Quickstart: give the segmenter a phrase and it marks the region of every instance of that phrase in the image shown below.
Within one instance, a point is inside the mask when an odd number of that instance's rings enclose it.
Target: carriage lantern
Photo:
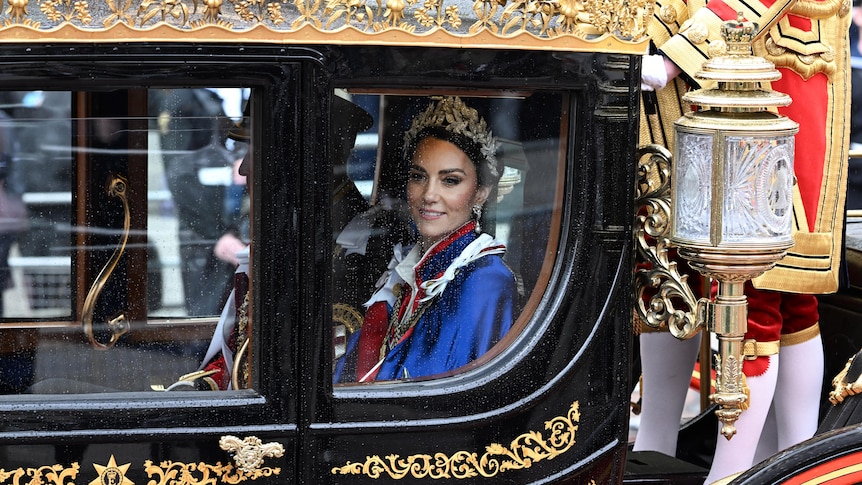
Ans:
[[[757,24],[743,21],[741,14],[737,20],[724,23],[721,29],[728,51],[707,61],[696,78],[714,83],[715,87],[689,92],[682,99],[698,108],[676,121],[671,190],[671,221],[670,240],[694,270],[718,281],[717,295],[706,307],[707,330],[718,334],[719,354],[716,360],[716,391],[709,398],[720,407],[716,412],[722,424],[722,434],[729,440],[736,431],[734,424],[747,403],[742,372],[743,336],[747,328],[747,302],[743,290],[745,282],[760,275],[774,266],[792,245],[792,221],[794,136],[798,130],[797,123],[777,113],[775,108],[790,105],[791,97],[764,87],[764,83],[780,79],[781,75],[770,61],[752,55],[751,43],[757,33]]]

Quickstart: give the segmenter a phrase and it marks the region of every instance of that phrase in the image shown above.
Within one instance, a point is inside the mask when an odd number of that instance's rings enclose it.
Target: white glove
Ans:
[[[664,56],[660,54],[654,55],[647,55],[642,58],[642,74],[641,89],[644,91],[654,91],[664,88],[668,81],[668,75],[664,60]]]

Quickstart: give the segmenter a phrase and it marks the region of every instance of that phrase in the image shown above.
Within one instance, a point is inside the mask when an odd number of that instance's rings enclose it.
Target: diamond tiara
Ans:
[[[439,127],[462,136],[477,144],[488,166],[489,172],[495,179],[499,177],[496,156],[497,143],[485,121],[481,118],[476,110],[469,107],[457,96],[451,97],[432,97],[433,103],[422,113],[414,118],[411,126],[404,136],[404,145],[405,157],[409,157],[413,153],[408,153],[417,141],[416,137],[425,129],[431,127]]]

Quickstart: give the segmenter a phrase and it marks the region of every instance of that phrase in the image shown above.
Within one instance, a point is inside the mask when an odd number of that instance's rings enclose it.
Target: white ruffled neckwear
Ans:
[[[394,248],[394,253],[387,270],[377,282],[377,290],[365,304],[366,308],[379,301],[386,301],[390,306],[394,306],[396,299],[394,288],[397,284],[408,284],[416,290],[415,277],[415,270],[441,241],[431,247],[420,256],[420,250],[418,245],[414,245],[405,256],[400,242]],[[459,255],[454,259],[440,277],[425,281],[418,286],[425,290],[425,295],[419,302],[426,302],[443,293],[448,285],[455,277],[460,269],[485,256],[495,254],[504,254],[506,250],[505,246],[486,233],[482,233],[476,239],[463,249]]]

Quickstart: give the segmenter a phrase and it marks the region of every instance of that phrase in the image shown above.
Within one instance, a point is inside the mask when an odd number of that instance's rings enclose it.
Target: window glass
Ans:
[[[204,390],[229,387],[231,362],[219,362],[212,370],[179,379],[223,358],[221,343],[229,341],[234,350],[244,342],[249,324],[244,304],[247,283],[236,299],[237,268],[251,239],[247,179],[237,171],[249,148],[250,119],[242,117],[249,90],[238,88],[199,88],[80,92],[28,91],[0,93],[0,208],[0,285],[3,289],[0,356],[0,393],[62,394],[121,391]],[[227,304],[231,321],[219,320]]]
[[[336,90],[332,127],[349,146],[333,149],[333,379],[336,384],[437,378],[460,372],[486,362],[514,339],[527,322],[519,316],[530,313],[543,289],[555,252],[557,225],[552,223],[560,203],[561,117],[562,96],[551,93],[488,94],[450,93],[416,96]]]
[[[0,115],[0,151],[4,214],[0,215],[3,221],[0,239],[0,288],[4,289],[1,305],[3,318],[40,317],[71,317],[71,254],[69,250],[72,239],[72,145],[71,92],[28,91],[3,93]]]

